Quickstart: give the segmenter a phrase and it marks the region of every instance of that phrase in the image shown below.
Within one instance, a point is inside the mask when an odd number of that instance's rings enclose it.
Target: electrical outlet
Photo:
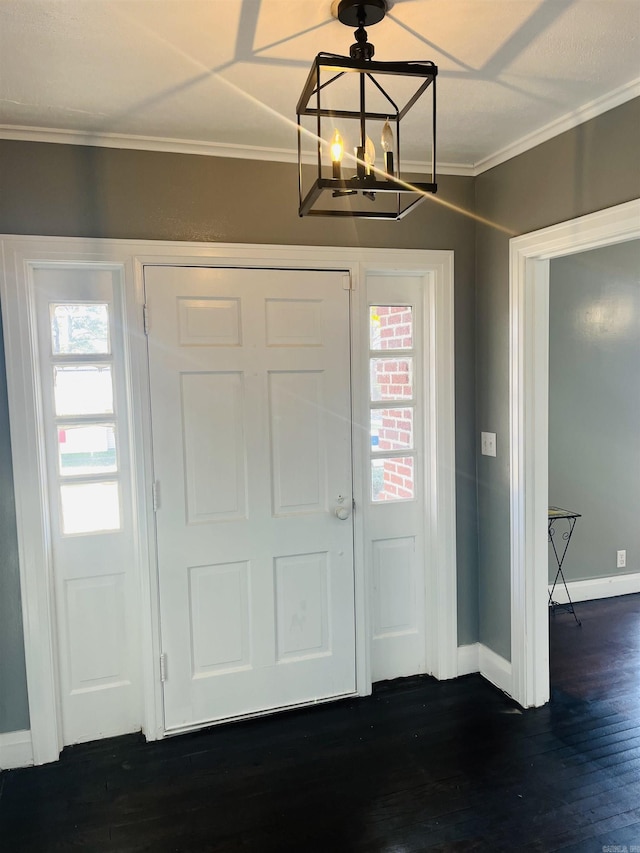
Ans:
[[[496,434],[488,432],[481,432],[481,451],[482,455],[491,456],[496,457]]]
[[[617,568],[622,568],[626,567],[626,550],[617,550]]]

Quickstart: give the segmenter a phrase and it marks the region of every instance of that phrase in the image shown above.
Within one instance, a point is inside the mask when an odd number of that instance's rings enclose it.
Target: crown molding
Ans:
[[[297,153],[294,149],[274,148],[173,138],[112,133],[94,133],[76,130],[12,125],[0,125],[0,139],[35,142],[189,154],[204,156],[290,163],[297,163]],[[548,140],[640,95],[640,77],[611,92],[559,118],[474,164],[452,163],[439,163],[437,175],[468,176],[474,177]],[[423,162],[403,161],[403,172],[421,175],[430,173],[430,165]],[[303,158],[303,162],[314,165],[317,159],[309,152]]]
[[[134,135],[104,132],[96,133],[76,130],[26,126],[0,125],[0,139],[75,145],[189,154],[245,159],[285,162],[297,162],[295,150],[242,145],[165,137]]]
[[[114,148],[188,154],[229,158],[290,163],[297,163],[297,152],[293,149],[285,149],[181,139],[109,133],[94,133],[75,130],[13,125],[0,125],[0,139],[33,142]],[[473,167],[465,164],[451,163],[438,164],[438,175],[474,176]],[[430,165],[415,161],[403,162],[405,173],[426,174],[430,172]],[[303,158],[303,162],[314,166],[317,159],[309,152]]]
[[[563,133],[628,101],[640,96],[640,77],[599,98],[598,98],[555,120],[535,131],[506,146],[497,152],[477,162],[473,168],[472,174],[476,176]]]

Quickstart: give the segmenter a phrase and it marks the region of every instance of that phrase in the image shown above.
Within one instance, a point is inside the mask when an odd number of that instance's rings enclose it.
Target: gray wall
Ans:
[[[476,494],[475,489],[475,432],[474,219],[437,203],[441,198],[466,211],[474,209],[473,178],[442,177],[438,197],[427,200],[401,223],[297,217],[297,170],[293,165],[138,151],[0,141],[0,233],[170,240],[443,249],[455,251],[455,317],[457,520],[459,643],[472,643],[478,639]],[[27,726],[22,648],[19,626],[13,625],[7,636],[0,632],[0,652],[6,663],[0,671],[0,732]],[[0,547],[0,612],[19,613],[15,543],[15,531],[10,519],[0,523],[0,531],[8,533]],[[0,490],[3,495],[12,495],[10,465],[0,465]],[[7,430],[0,433],[0,458],[8,459],[9,439]],[[0,387],[0,413],[6,405],[6,395]]]
[[[549,502],[582,513],[583,519],[579,519],[562,568],[566,579],[580,580],[640,571],[640,527],[638,520],[640,493],[640,239],[553,260],[550,264],[549,381]],[[627,550],[627,568],[616,569],[616,550]],[[551,582],[558,570],[553,558],[549,565]],[[564,528],[558,521],[558,534]]]
[[[476,209],[478,214],[507,229],[515,236],[640,197],[640,99],[635,99],[547,142],[483,174],[476,179]],[[476,234],[476,332],[477,376],[476,391],[477,430],[497,432],[497,458],[478,456],[479,602],[479,640],[505,658],[510,659],[510,541],[509,518],[509,412],[508,235],[492,226],[479,223]]]
[[[2,326],[0,322],[0,732],[29,728],[29,723],[23,643],[14,501],[5,372]]]

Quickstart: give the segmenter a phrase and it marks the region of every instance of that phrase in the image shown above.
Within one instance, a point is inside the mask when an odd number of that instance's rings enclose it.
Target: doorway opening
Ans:
[[[510,245],[510,477],[512,695],[524,707],[539,706],[549,701],[548,570],[548,516],[549,298],[549,260],[640,237],[640,200],[635,200],[584,217],[512,239]]]

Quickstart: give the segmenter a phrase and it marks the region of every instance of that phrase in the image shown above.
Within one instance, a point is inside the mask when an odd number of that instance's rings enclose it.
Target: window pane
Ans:
[[[89,425],[85,426],[58,427],[59,470],[62,476],[72,475],[95,474],[115,472],[117,468],[115,429],[114,425]]]
[[[382,451],[411,449],[413,445],[413,409],[409,408],[402,409],[376,409],[371,411],[371,445],[373,451]]]
[[[401,458],[373,459],[371,463],[371,484],[372,488],[371,497],[373,502],[383,502],[413,499],[415,495],[414,476],[414,457]]]
[[[409,349],[413,348],[413,337],[412,306],[370,306],[370,350]]]
[[[64,534],[74,534],[116,530],[120,528],[120,507],[118,483],[91,483],[61,486],[61,495],[63,530]]]
[[[51,304],[51,320],[52,350],[54,355],[59,354],[83,354],[87,353],[106,354],[110,353],[109,338],[109,322],[108,307],[106,303],[101,304],[92,303],[88,304]]]
[[[56,414],[60,416],[94,414],[109,414],[113,412],[113,395],[111,369],[110,365],[86,365],[67,365],[54,367],[54,389]]]
[[[401,357],[399,358],[370,358],[371,401],[412,399],[413,395],[413,359],[409,357]]]

